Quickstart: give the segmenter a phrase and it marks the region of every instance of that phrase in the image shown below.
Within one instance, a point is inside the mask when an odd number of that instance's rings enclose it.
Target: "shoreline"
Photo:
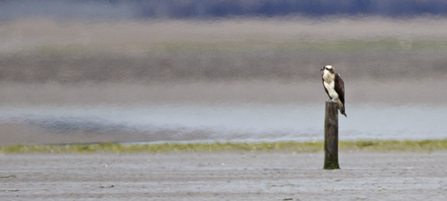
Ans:
[[[10,154],[47,153],[51,154],[80,153],[86,153],[90,154],[95,153],[114,153],[118,154],[135,153],[189,153],[198,152],[202,153],[237,152],[282,152],[307,153],[322,152],[324,142],[320,141],[306,142],[286,141],[284,142],[248,142],[236,143],[230,142],[198,143],[146,143],[140,143],[136,144],[132,143],[110,143],[64,144],[30,145],[10,145],[0,146],[0,154]],[[447,150],[447,139],[439,140],[365,140],[339,141],[339,148],[340,152],[364,151],[369,152],[388,152],[392,151],[403,152],[431,152]]]

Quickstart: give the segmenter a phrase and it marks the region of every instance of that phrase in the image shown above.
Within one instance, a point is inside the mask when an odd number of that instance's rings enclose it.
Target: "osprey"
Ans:
[[[344,102],[345,104],[344,95],[344,83],[340,75],[339,74],[334,72],[334,68],[330,65],[327,65],[319,71],[323,71],[322,78],[322,80],[324,88],[330,99],[332,101],[338,102],[340,113],[347,117],[347,116],[345,112]]]

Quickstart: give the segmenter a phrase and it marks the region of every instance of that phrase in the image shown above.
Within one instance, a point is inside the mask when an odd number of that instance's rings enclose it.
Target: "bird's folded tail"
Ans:
[[[339,108],[340,113],[346,117],[347,117],[346,112],[345,114],[345,109],[344,104],[340,101],[338,102]]]

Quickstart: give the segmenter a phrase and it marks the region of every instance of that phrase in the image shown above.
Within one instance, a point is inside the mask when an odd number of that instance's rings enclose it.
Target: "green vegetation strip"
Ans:
[[[121,153],[144,152],[152,153],[167,152],[206,152],[229,151],[279,151],[306,152],[314,152],[323,151],[323,142],[267,142],[245,143],[217,143],[174,143],[152,144],[127,144],[111,143],[89,144],[61,145],[22,145],[0,146],[0,153],[4,154],[15,153]],[[430,152],[434,151],[447,150],[447,139],[445,140],[402,141],[392,140],[386,141],[372,140],[350,141],[343,141],[339,142],[339,147],[340,151],[376,151],[380,152],[393,151],[411,151]]]

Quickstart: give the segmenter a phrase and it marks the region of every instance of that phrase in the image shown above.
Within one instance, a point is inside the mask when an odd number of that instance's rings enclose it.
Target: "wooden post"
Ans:
[[[340,169],[338,161],[338,102],[326,101],[325,120],[324,131],[325,139],[324,148],[325,154],[324,165],[323,169]]]

